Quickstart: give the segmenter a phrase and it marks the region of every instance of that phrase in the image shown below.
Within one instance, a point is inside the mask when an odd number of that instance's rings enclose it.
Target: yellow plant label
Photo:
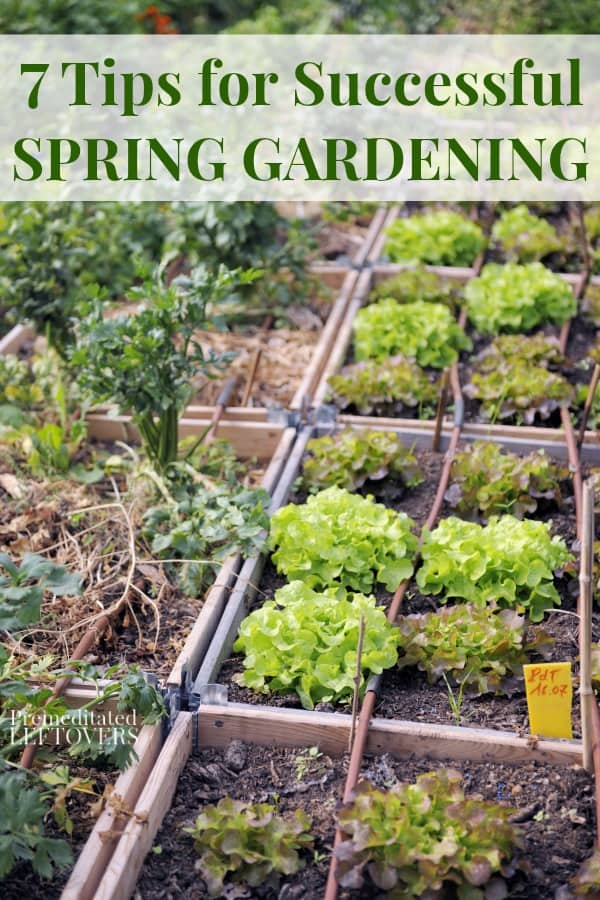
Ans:
[[[567,662],[554,663],[528,664],[524,665],[524,673],[531,734],[539,736],[557,738],[572,738],[572,723],[571,719],[572,701],[572,686],[571,663]]]

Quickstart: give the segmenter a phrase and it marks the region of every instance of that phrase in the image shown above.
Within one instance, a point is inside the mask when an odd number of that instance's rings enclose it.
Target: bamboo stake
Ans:
[[[600,377],[600,364],[596,363],[592,374],[582,415],[582,419],[578,436],[578,447],[581,448],[585,437],[585,433],[594,398]]]
[[[591,684],[591,652],[592,630],[591,625],[593,560],[594,556],[594,482],[588,479],[584,484],[583,493],[581,561],[579,579],[580,585],[579,608],[580,700],[583,761],[583,767],[589,772],[593,771],[592,744],[593,740],[591,703],[595,702],[594,695]]]
[[[356,671],[354,681],[355,685],[354,689],[352,705],[352,718],[348,744],[348,753],[352,751],[356,729],[356,725],[358,713],[361,676],[361,668],[363,647],[365,628],[365,620],[362,614],[360,618],[357,651]]]

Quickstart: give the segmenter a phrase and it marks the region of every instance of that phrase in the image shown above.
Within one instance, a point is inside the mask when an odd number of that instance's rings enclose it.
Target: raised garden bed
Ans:
[[[458,349],[456,373],[463,392],[465,427],[489,428],[490,433],[508,434],[507,428],[530,426],[541,429],[562,427],[562,408],[570,409],[575,427],[579,425],[595,359],[595,327],[588,309],[591,302],[584,290],[585,275],[565,275],[560,277],[579,298],[579,312],[572,321],[570,328],[547,325],[535,332],[541,355],[548,354],[549,363],[530,359],[520,370],[514,362],[530,343],[530,334],[519,343],[519,335],[497,338],[479,336],[469,325],[465,330],[472,349]],[[377,266],[373,271],[362,273],[315,395],[314,405],[330,404],[344,421],[350,415],[397,422],[408,427],[419,427],[418,422],[435,420],[445,380],[444,403],[448,408],[444,416],[446,422],[451,419],[453,398],[448,381],[449,363],[423,367],[403,357],[399,345],[389,359],[365,360],[357,363],[353,340],[356,319],[375,289],[407,271],[399,266]],[[471,278],[462,270],[425,267],[426,278],[433,278],[449,296],[459,297]],[[588,420],[590,428],[596,427],[597,400]],[[491,352],[496,345],[504,356],[492,357]],[[592,281],[589,290],[591,298],[596,287]],[[519,372],[524,373],[522,383],[517,378]],[[541,386],[532,381],[534,373]],[[382,310],[383,320],[389,315]]]
[[[121,500],[129,470],[121,468],[129,458],[134,469],[141,463],[134,448],[141,436],[126,417],[123,421],[89,417],[85,439],[81,440],[73,457],[59,460],[66,467],[59,478],[44,477],[37,468],[41,462],[22,450],[20,443],[3,445],[0,484],[3,506],[0,522],[0,548],[16,560],[31,549],[60,565],[84,572],[84,595],[65,598],[54,596],[50,584],[41,607],[41,623],[30,618],[5,645],[17,659],[33,663],[49,650],[55,657],[54,669],[59,668],[76,653],[84,658],[83,683],[73,684],[64,695],[67,707],[84,707],[95,700],[97,689],[86,676],[93,661],[101,673],[109,663],[140,664],[178,693],[186,673],[191,678],[211,637],[243,558],[235,549],[214,565],[213,587],[191,595],[178,581],[178,569],[161,560],[186,554],[153,550],[142,535],[144,509],[153,500],[147,486]],[[111,853],[124,810],[133,806],[155,761],[163,739],[162,727],[150,726],[140,731],[137,747],[138,761],[114,784],[113,795],[122,797],[126,807],[109,803],[94,827],[85,803],[66,798],[76,824],[71,848],[77,854],[90,828],[89,846],[93,848],[73,870],[75,897],[84,882],[91,893]],[[265,422],[238,422],[234,418],[225,429],[230,443],[218,445],[212,473],[205,468],[205,477],[218,486],[219,471],[228,469],[251,488],[262,485],[267,503],[295,437],[294,429]],[[47,889],[36,874],[24,874],[23,864],[4,883],[19,896],[17,882],[23,886],[23,895],[42,888],[47,896],[57,896],[65,880],[65,873]],[[180,419],[178,438],[199,439],[211,426],[210,419]],[[103,784],[115,782],[116,773],[97,774],[93,768],[88,771],[102,792]],[[117,697],[111,694],[112,700],[97,707],[96,714],[117,714]],[[122,670],[114,671],[107,684],[118,689]],[[109,455],[113,458],[108,475],[101,473]],[[57,756],[61,766],[68,758],[64,749]],[[46,423],[51,424],[54,413],[48,408]],[[86,472],[94,475],[92,484],[81,483],[88,480]],[[210,439],[221,435],[214,427]],[[136,731],[144,720],[138,714]],[[205,443],[206,452],[210,460],[210,444]]]

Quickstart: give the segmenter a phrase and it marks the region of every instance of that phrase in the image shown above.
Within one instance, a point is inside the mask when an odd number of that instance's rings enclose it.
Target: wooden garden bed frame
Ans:
[[[108,805],[95,824],[76,862],[62,896],[66,900],[86,900],[95,896],[95,890],[117,845],[120,834],[127,822],[127,815],[123,815],[122,808],[133,809],[143,788],[147,783],[162,747],[165,729],[161,726],[141,728],[136,745],[138,760],[117,779],[112,796],[121,798],[117,807]],[[209,588],[199,614],[165,684],[177,709],[177,697],[195,676],[205,652],[210,644],[243,561],[241,554],[232,554],[223,563],[213,585]],[[234,422],[226,432],[219,430],[219,436],[227,436],[241,458],[252,456],[269,463],[262,480],[262,486],[272,495],[271,510],[276,508],[280,476],[295,439],[295,429],[261,422]],[[121,427],[123,423],[95,416],[89,423],[90,433],[99,439],[112,440],[116,437],[114,429]],[[210,422],[200,419],[181,420],[180,436],[201,434]],[[131,423],[127,423],[130,437],[137,437]]]
[[[340,756],[347,752],[351,725],[351,715],[328,713],[241,703],[205,703],[201,691],[195,695],[200,702],[195,712],[180,712],[133,810],[94,894],[63,894],[65,900],[129,900],[140,870],[172,801],[179,776],[191,754],[197,749],[224,748],[235,739],[262,746],[301,747],[318,746],[329,755]],[[521,763],[534,761],[569,766],[582,763],[583,749],[580,740],[552,740],[522,737],[510,732],[481,728],[432,724],[374,717],[370,725],[367,752],[373,754],[389,753],[400,758],[413,756],[435,760],[458,759],[479,762]],[[215,685],[223,661],[228,657],[240,623],[247,613],[258,587],[264,559],[257,557],[244,563],[199,671],[196,684]],[[280,477],[273,500],[274,509],[286,502],[298,473],[308,440],[332,429],[307,425],[301,431]],[[527,451],[542,446],[556,454],[561,444],[561,435],[552,433],[548,440],[538,440],[538,428],[534,437],[520,428],[518,435],[500,441],[515,450]],[[392,427],[403,439],[421,446],[429,445],[432,430],[425,422],[414,430]],[[591,462],[600,462],[600,444],[584,444],[582,457]],[[90,854],[92,864],[98,843],[93,843],[83,851]],[[462,439],[471,440],[482,435],[465,433]],[[357,427],[368,427],[363,421]]]
[[[337,335],[313,398],[313,406],[317,409],[326,402],[328,390],[328,379],[340,370],[343,365],[352,340],[354,320],[374,286],[408,268],[404,265],[389,264],[363,270],[358,278],[353,295],[347,307],[346,314]],[[563,441],[562,429],[527,426],[512,426],[482,423],[465,423],[462,430],[465,436],[477,436],[500,441],[520,437],[526,440],[541,441]],[[431,430],[434,426],[434,420],[424,420],[409,418],[357,415],[338,413],[336,421],[349,424],[365,423],[381,429],[400,428],[414,431]],[[464,284],[474,276],[474,269],[426,266],[427,271]],[[574,291],[579,287],[585,274],[560,273],[560,277],[570,284]],[[587,431],[585,443],[593,443],[600,440],[594,431]],[[600,286],[600,277],[591,278],[591,284]],[[446,421],[443,429],[451,429],[451,423]]]

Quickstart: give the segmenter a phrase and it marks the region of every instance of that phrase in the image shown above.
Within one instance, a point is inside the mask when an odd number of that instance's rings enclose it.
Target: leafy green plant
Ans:
[[[561,484],[568,476],[568,471],[550,459],[543,450],[533,451],[524,457],[504,450],[501,445],[486,441],[478,441],[456,453],[452,464],[451,484],[445,495],[446,501],[462,515],[479,512],[486,518],[493,514],[510,513],[518,518],[535,513],[540,500],[551,501],[559,505],[561,499]]]
[[[404,446],[398,436],[392,432],[368,431],[346,428],[332,435],[310,440],[307,445],[307,456],[303,463],[302,484],[312,491],[323,489],[334,485],[352,491],[361,487],[368,481],[380,480],[389,476],[410,488],[423,482],[423,476],[412,450]]]
[[[376,605],[375,598],[357,594],[348,596],[331,587],[318,593],[299,581],[293,581],[275,592],[275,598],[250,614],[241,624],[234,650],[244,653],[244,672],[234,676],[237,683],[261,693],[296,691],[304,709],[311,709],[319,702],[349,700],[354,693],[360,620],[364,618],[365,626],[361,663],[360,694],[364,694],[366,678],[394,665],[397,658],[398,631],[387,621],[384,610]]]
[[[367,414],[383,410],[388,404],[400,404],[412,410],[418,408],[421,417],[427,417],[433,408],[436,398],[439,393],[439,385],[418,365],[402,356],[397,355],[380,362],[369,360],[345,366],[340,373],[329,377],[330,397],[341,410],[354,405],[360,414]]]
[[[237,273],[221,270],[216,274],[199,267],[184,284],[146,284],[131,290],[128,296],[144,302],[134,314],[105,319],[99,306],[81,323],[77,346],[72,355],[72,363],[79,368],[81,384],[100,402],[111,401],[124,413],[130,413],[140,432],[146,453],[156,468],[165,469],[178,459],[178,420],[193,394],[193,377],[200,372],[212,376],[230,357],[205,354],[194,332],[207,325],[209,305],[232,293],[238,285],[252,282],[255,272]]]
[[[29,862],[36,874],[48,879],[52,877],[54,867],[63,868],[72,863],[72,854],[68,845],[64,840],[50,837],[45,833],[43,823],[48,811],[48,804],[43,801],[40,791],[27,785],[27,778],[24,772],[13,771],[0,773],[0,878],[6,876],[13,868],[18,861]]]
[[[398,621],[400,636],[399,644],[400,654],[398,664],[400,668],[416,666],[420,671],[425,672],[430,684],[447,677],[451,683],[479,694],[504,691],[509,675],[521,675],[523,663],[528,662],[528,652],[534,649],[539,653],[552,642],[539,628],[534,639],[528,639],[525,619],[512,609],[496,610],[468,603],[445,608],[438,611],[400,617]]]
[[[443,891],[453,888],[459,897],[471,900],[483,900],[485,887],[496,873],[509,876],[513,871],[509,864],[515,848],[521,846],[520,831],[509,821],[515,810],[501,804],[465,798],[461,774],[450,768],[417,776],[415,783],[400,783],[385,791],[378,790],[367,782],[360,783],[351,801],[338,814],[339,825],[346,837],[335,850],[339,883],[343,888],[360,889],[365,883],[365,877],[378,888],[399,897],[441,896]]]
[[[400,353],[422,366],[430,366],[434,368],[444,368],[455,362],[461,349],[470,349],[471,343],[455,320],[447,307],[442,304],[420,301],[404,304],[388,297],[359,310],[354,321],[354,346],[357,360],[373,359],[380,361]]]
[[[269,309],[259,302],[256,310],[246,296],[243,303],[237,305],[236,318],[256,314],[261,315],[276,312],[305,294],[310,284],[306,268],[309,254],[315,245],[309,230],[299,222],[291,221],[280,215],[274,203],[238,202],[180,202],[172,205],[172,229],[166,242],[165,251],[168,258],[182,257],[188,266],[202,265],[216,272],[221,265],[229,269],[253,269],[269,275],[254,282],[253,289],[261,300],[268,300]],[[230,324],[233,314],[233,308],[223,310],[223,326]]]
[[[423,563],[417,574],[417,583],[423,594],[440,595],[440,602],[444,603],[453,598],[460,598],[480,606],[493,602],[500,606],[526,612],[533,622],[540,621],[547,610],[560,603],[560,597],[554,584],[554,572],[567,566],[573,559],[562,537],[549,535],[551,524],[530,520],[520,520],[509,514],[492,518],[486,526],[452,517],[444,518],[433,531],[424,531],[421,551]]]
[[[266,491],[241,488],[237,485],[215,484],[209,487],[194,485],[193,490],[180,492],[177,500],[152,507],[144,515],[144,533],[151,543],[152,552],[160,556],[186,561],[179,568],[182,587],[191,596],[197,596],[206,585],[210,574],[221,561],[234,551],[239,551],[248,556],[256,555],[265,549],[265,531],[270,526],[267,511],[269,496]]]
[[[85,307],[85,287],[95,282],[106,288],[108,297],[118,297],[133,281],[139,269],[149,271],[155,258],[159,256],[166,225],[155,203],[29,203],[11,202],[0,205],[0,251],[3,261],[0,277],[0,305],[6,307],[13,322],[26,321],[32,323],[38,333],[46,336],[53,347],[64,357],[73,341],[76,323]]]
[[[510,365],[519,364],[526,364],[551,368],[565,364],[565,358],[561,352],[558,338],[540,333],[536,333],[532,335],[517,335],[511,334],[497,336],[477,357],[477,371],[482,372],[491,372],[501,366],[505,371]]]
[[[369,302],[375,302],[390,297],[401,303],[412,303],[418,301],[441,303],[454,310],[458,301],[456,284],[433,273],[421,266],[417,266],[413,268],[406,268],[396,275],[385,279],[375,286],[369,297]]]
[[[411,575],[417,540],[410,530],[415,523],[405,514],[391,510],[367,497],[353,494],[337,487],[331,487],[312,496],[302,505],[290,504],[278,510],[271,518],[270,546],[273,551],[273,563],[291,580],[300,579],[310,587],[341,585],[357,591],[369,591],[376,582],[382,582],[390,592],[395,590],[400,582]]]
[[[71,377],[59,356],[51,349],[26,362],[11,354],[0,358],[0,443],[9,446],[19,461],[25,464],[35,476],[63,475],[69,471],[80,479],[98,480],[102,473],[73,462],[87,434],[85,415],[88,404],[75,380]]]
[[[26,553],[19,564],[15,563],[8,554],[1,552],[0,557],[0,629],[6,631],[16,631],[39,620],[41,604],[45,590],[56,596],[69,595],[77,595],[81,593],[81,576],[71,574],[63,567],[37,554]]]
[[[311,821],[300,808],[284,818],[278,814],[275,806],[264,803],[248,803],[225,797],[218,804],[204,808],[197,818],[194,826],[182,829],[192,836],[199,856],[197,868],[207,887],[209,895],[213,897],[225,897],[226,882],[243,883],[251,887],[277,886],[281,875],[295,874],[305,866],[298,852],[313,847],[313,839],[309,832]]]
[[[525,263],[540,260],[552,253],[560,250],[562,245],[555,228],[546,220],[538,217],[530,212],[525,204],[520,204],[502,212],[501,216],[495,223],[492,230],[492,239],[502,247],[509,261]]]
[[[504,265],[490,263],[483,268],[481,275],[467,284],[465,294],[469,320],[481,334],[497,334],[501,332],[526,332],[543,323],[548,322],[561,325],[576,313],[577,302],[569,284],[537,261],[526,265],[511,263]]]
[[[463,389],[466,395],[480,402],[480,415],[485,420],[495,421],[514,417],[517,421],[532,424],[536,418],[546,419],[554,412],[562,407],[568,407],[575,399],[575,392],[572,386],[562,375],[550,372],[543,366],[530,365],[517,359],[513,364],[507,362],[486,373],[474,371],[469,382]]]
[[[397,219],[385,230],[387,237],[383,251],[393,263],[415,263],[419,262],[438,265],[461,266],[470,266],[485,246],[485,238],[480,227],[457,213],[443,210]]]

